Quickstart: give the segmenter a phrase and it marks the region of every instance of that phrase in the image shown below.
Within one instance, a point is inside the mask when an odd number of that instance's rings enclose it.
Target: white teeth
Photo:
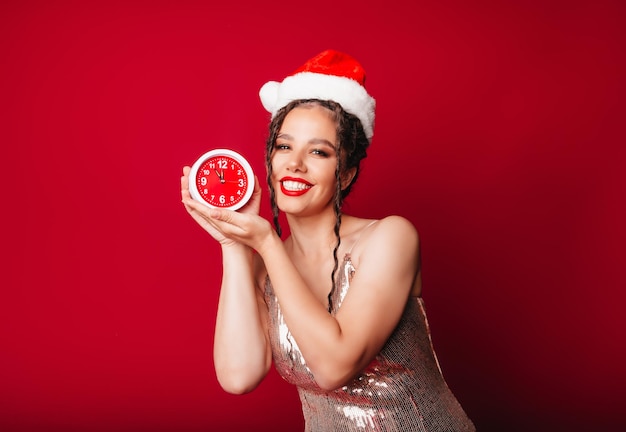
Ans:
[[[311,188],[312,187],[308,185],[300,182],[294,181],[286,180],[282,182],[284,188],[289,191],[300,191]]]

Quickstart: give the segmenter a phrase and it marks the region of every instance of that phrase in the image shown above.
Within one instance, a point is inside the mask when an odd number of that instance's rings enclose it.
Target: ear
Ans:
[[[342,191],[346,189],[351,183],[355,175],[356,175],[357,169],[356,167],[353,167],[342,175],[341,187]]]

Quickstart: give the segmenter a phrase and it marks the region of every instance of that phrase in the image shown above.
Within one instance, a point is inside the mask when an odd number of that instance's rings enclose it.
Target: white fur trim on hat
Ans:
[[[361,122],[367,139],[372,141],[375,115],[375,101],[357,81],[346,77],[309,72],[301,72],[284,79],[282,83],[271,81],[262,86],[259,93],[261,101],[265,109],[274,117],[277,111],[292,101],[300,99],[309,99],[332,100],[340,104],[344,110],[356,116]]]

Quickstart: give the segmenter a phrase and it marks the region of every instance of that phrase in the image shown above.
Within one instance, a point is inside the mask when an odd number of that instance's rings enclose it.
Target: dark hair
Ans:
[[[360,173],[360,163],[367,155],[366,151],[370,144],[365,134],[361,121],[355,116],[345,111],[340,104],[333,101],[313,99],[302,99],[293,101],[278,111],[272,120],[269,127],[269,136],[266,143],[265,157],[267,172],[267,180],[269,187],[274,226],[280,237],[282,232],[279,222],[279,210],[276,203],[275,192],[271,179],[273,173],[271,163],[276,140],[285,118],[290,111],[299,106],[322,106],[330,111],[335,122],[338,141],[337,146],[337,164],[335,172],[337,183],[337,188],[335,192],[333,205],[336,218],[334,230],[337,241],[333,251],[334,267],[331,275],[332,287],[328,297],[328,311],[332,312],[332,296],[335,290],[335,275],[338,268],[338,261],[337,252],[341,242],[339,231],[341,224],[341,210],[344,200],[349,194]],[[343,177],[350,169],[356,169],[350,183],[342,189]]]

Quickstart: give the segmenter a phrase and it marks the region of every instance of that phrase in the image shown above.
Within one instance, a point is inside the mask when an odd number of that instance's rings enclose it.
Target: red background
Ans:
[[[0,7],[0,136],[3,151],[2,262],[0,305],[0,431],[99,431],[302,430],[302,421],[296,391],[273,373],[253,394],[229,396],[218,387],[212,367],[212,335],[220,274],[219,248],[185,213],[179,199],[179,170],[213,147],[228,147],[244,152],[261,175],[267,117],[256,95],[266,80],[281,79],[309,57],[328,47],[346,51],[360,59],[368,73],[368,88],[378,101],[376,132],[369,158],[346,211],[372,218],[397,213],[414,221],[422,237],[426,301],[435,345],[450,386],[481,431],[623,430],[626,371],[623,305],[626,300],[624,258],[625,227],[624,52],[624,7],[621,1],[503,1],[291,2],[210,2],[184,0],[123,3],[6,1]]]

